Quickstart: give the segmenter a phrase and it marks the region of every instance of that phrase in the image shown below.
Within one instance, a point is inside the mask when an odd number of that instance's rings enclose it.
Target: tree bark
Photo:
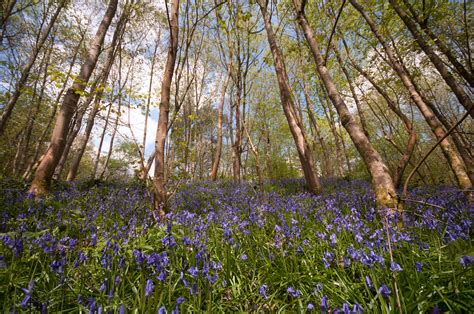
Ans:
[[[428,44],[414,22],[407,14],[401,6],[399,5],[397,0],[389,0],[393,8],[412,34],[418,44],[431,61],[449,87],[456,96],[461,105],[470,113],[471,118],[474,118],[474,110],[471,110],[473,104],[470,98],[461,86],[450,72],[441,59],[435,52],[432,47]]]
[[[310,192],[318,195],[321,191],[321,185],[318,177],[315,171],[315,162],[314,157],[309,145],[303,128],[299,120],[297,111],[291,94],[286,71],[284,65],[281,53],[277,45],[275,35],[271,23],[270,17],[267,12],[267,7],[268,1],[264,0],[259,0],[258,3],[263,17],[269,43],[273,58],[275,70],[277,76],[280,92],[280,97],[285,115],[291,132],[295,142],[303,172]]]
[[[389,169],[378,152],[372,145],[362,129],[357,123],[339,94],[330,74],[324,63],[324,60],[320,51],[312,30],[308,23],[302,7],[299,0],[292,0],[297,14],[298,21],[303,31],[310,48],[317,67],[317,71],[328,93],[330,99],[339,114],[342,124],[349,134],[356,148],[362,157],[372,179],[372,184],[378,205],[393,210],[400,210],[397,195]]]
[[[128,13],[123,12],[118,23],[113,35],[111,44],[105,60],[103,69],[99,79],[101,88],[95,96],[94,105],[89,114],[84,132],[83,138],[79,144],[78,150],[71,164],[67,177],[67,181],[72,181],[76,178],[80,163],[87,146],[95,121],[96,116],[100,110],[101,101],[112,66],[116,56],[117,48],[120,44],[121,39],[125,30],[126,24],[128,21]]]
[[[343,38],[343,42],[346,48],[347,56],[350,61],[352,65],[363,77],[368,80],[371,84],[384,99],[389,107],[402,121],[407,132],[409,136],[405,149],[402,153],[402,156],[399,161],[396,172],[394,175],[394,183],[396,188],[400,187],[404,171],[409,163],[415,147],[417,139],[417,134],[412,122],[397,106],[390,97],[375,81],[369,74],[360,67],[352,57],[349,52],[349,50]]]
[[[85,63],[82,64],[80,72],[72,86],[67,92],[63,100],[59,115],[56,120],[55,126],[52,134],[50,146],[48,150],[36,171],[35,176],[29,190],[29,192],[38,197],[45,193],[51,182],[52,176],[64,149],[70,122],[78,103],[80,96],[84,91],[95,67],[104,41],[105,36],[117,9],[118,0],[110,0],[107,10],[101,22],[89,49],[88,55]]]
[[[436,45],[441,52],[446,56],[448,60],[453,66],[458,73],[460,75],[469,83],[471,87],[474,87],[474,75],[463,66],[456,58],[454,54],[437,35],[433,33],[428,26],[428,24],[420,20],[419,16],[418,16],[413,7],[408,1],[404,0],[403,1],[408,8],[412,15],[414,19],[418,24],[425,34],[427,34],[430,38]],[[466,4],[466,1],[463,2]]]
[[[330,161],[329,155],[329,150],[323,137],[320,129],[317,123],[309,94],[307,88],[306,84],[303,80],[303,91],[310,121],[314,129],[319,142],[321,146],[323,156],[325,175],[330,178],[333,174],[332,169],[332,165]]]
[[[409,92],[410,96],[424,117],[437,139],[443,138],[446,132],[439,120],[425,102],[402,65],[397,59],[395,53],[387,43],[372,19],[358,2],[354,0],[350,0],[351,3],[357,11],[359,11],[370,27],[372,31],[380,43],[381,43],[388,58],[390,66],[394,69],[405,87]],[[464,190],[469,190],[472,188],[472,184],[469,178],[463,162],[449,138],[445,138],[441,141],[440,146],[453,171],[459,186]]]
[[[8,1],[4,7],[3,5],[4,1],[2,1],[2,5],[1,7],[2,11],[0,14],[0,32],[1,30],[0,37],[0,46],[4,45],[3,44],[3,39],[5,35],[6,31],[7,23],[10,16],[17,1],[18,0],[8,0]]]
[[[39,53],[47,39],[56,21],[56,20],[66,3],[66,0],[62,0],[62,1],[58,3],[58,6],[55,12],[45,30],[41,35],[35,46],[29,59],[24,68],[22,69],[20,78],[16,85],[15,89],[13,93],[5,106],[1,116],[0,117],[0,136],[2,135],[5,129],[6,124],[11,115],[16,104],[29,77],[30,71],[34,64]]]
[[[211,173],[210,177],[212,181],[216,181],[217,179],[218,172],[221,155],[222,149],[222,137],[223,131],[222,133],[223,121],[223,110],[225,102],[225,96],[228,85],[230,78],[230,73],[226,79],[222,87],[220,101],[218,111],[218,119],[217,136],[217,140],[212,167]]]
[[[166,202],[167,200],[167,192],[165,186],[165,149],[168,127],[170,97],[171,87],[178,48],[178,37],[179,27],[178,23],[179,7],[179,0],[172,0],[171,5],[171,10],[168,19],[170,30],[170,41],[163,76],[161,87],[161,95],[159,116],[155,142],[155,164],[153,190],[154,202],[154,207],[158,212],[160,218],[164,218],[168,210]]]

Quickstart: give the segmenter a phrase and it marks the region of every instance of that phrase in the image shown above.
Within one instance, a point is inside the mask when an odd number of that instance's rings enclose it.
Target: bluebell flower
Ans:
[[[382,295],[383,297],[387,297],[390,296],[391,292],[391,290],[384,284],[383,284],[379,287],[378,292],[378,293]]]
[[[160,282],[164,282],[166,280],[166,276],[165,272],[160,272],[160,273],[157,278]]]
[[[467,268],[470,264],[474,263],[474,257],[467,255],[466,256],[462,256],[459,260],[460,264],[465,268]]]
[[[122,303],[119,307],[119,314],[125,314],[125,308],[123,304]]]
[[[146,283],[145,290],[145,296],[147,297],[153,292],[154,288],[154,284],[152,280],[150,279],[148,279]]]
[[[403,271],[403,270],[399,264],[393,261],[391,263],[390,270],[392,271],[399,272]]]
[[[314,307],[315,306],[311,303],[308,303],[307,308],[307,309],[309,312],[313,311]]]
[[[167,311],[165,307],[163,306],[161,306],[158,310],[158,314],[167,314]]]
[[[288,287],[287,292],[288,292],[290,296],[297,298],[297,297],[301,296],[301,292],[297,289],[294,289],[294,287],[290,287],[292,286]]]
[[[328,301],[326,296],[322,296],[321,301],[321,310],[324,311],[328,310]]]
[[[361,306],[359,304],[355,303],[353,306],[352,313],[355,313],[356,314],[365,312],[365,309]]]
[[[314,295],[317,295],[321,290],[322,292],[323,286],[323,285],[319,283],[317,284],[316,285],[316,286],[313,291]]]
[[[269,298],[267,296],[266,293],[267,286],[266,284],[262,284],[259,289],[259,292],[260,294],[265,300]]]
[[[188,271],[193,277],[196,277],[197,276],[199,271],[197,267],[193,266],[189,268]]]
[[[422,272],[422,269],[424,265],[422,262],[415,262],[415,266],[416,270],[418,273]]]
[[[248,256],[245,254],[241,254],[240,257],[240,259],[244,261],[248,259]]]
[[[344,314],[350,314],[351,312],[351,311],[348,304],[347,303],[343,303],[342,310]]]
[[[365,276],[365,280],[366,284],[369,289],[372,289],[373,286],[371,280],[369,276]]]

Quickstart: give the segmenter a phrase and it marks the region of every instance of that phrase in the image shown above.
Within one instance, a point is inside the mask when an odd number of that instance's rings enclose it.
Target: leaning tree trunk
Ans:
[[[412,34],[418,44],[431,61],[449,87],[456,96],[461,105],[470,113],[471,118],[474,118],[474,110],[471,110],[473,106],[472,101],[461,85],[455,79],[439,56],[435,52],[432,47],[428,44],[414,22],[407,14],[399,4],[397,0],[389,0],[392,6]]]
[[[319,194],[321,191],[321,185],[318,177],[315,171],[315,162],[314,157],[309,145],[303,128],[299,119],[291,93],[287,75],[284,65],[280,50],[277,45],[275,35],[271,23],[271,19],[267,12],[267,6],[268,2],[264,0],[259,0],[258,3],[262,13],[269,43],[274,62],[275,71],[277,76],[280,92],[280,97],[285,115],[289,125],[290,130],[294,139],[303,171],[307,183],[310,191],[315,194]]]
[[[51,139],[49,148],[38,167],[36,171],[35,176],[29,190],[30,193],[40,196],[45,193],[50,184],[55,169],[63,152],[66,142],[67,135],[70,122],[75,111],[81,94],[83,93],[95,67],[104,41],[105,36],[117,9],[118,0],[110,0],[107,10],[91,44],[85,63],[82,64],[80,71],[72,86],[67,92],[63,100],[59,115],[56,120]]]
[[[387,43],[373,20],[356,0],[350,0],[351,3],[357,11],[359,11],[370,27],[376,37],[383,47],[391,66],[397,74],[405,87],[409,93],[411,98],[418,108],[424,117],[427,123],[438,140],[444,139],[441,141],[440,146],[453,171],[459,186],[464,190],[467,191],[471,190],[472,184],[466,170],[463,162],[449,138],[445,138],[446,131],[439,120],[423,99],[422,95],[418,91],[400,61],[397,60],[395,52]]]
[[[178,37],[179,27],[178,23],[179,5],[179,0],[172,0],[171,10],[169,18],[170,34],[170,44],[168,49],[167,58],[164,70],[161,88],[161,92],[160,109],[156,136],[155,141],[155,164],[153,190],[154,202],[154,207],[158,212],[162,219],[168,210],[166,204],[167,196],[167,192],[165,188],[165,148],[168,126],[171,85],[173,77],[178,47]]]
[[[212,181],[216,181],[219,167],[220,160],[222,149],[222,137],[223,115],[223,110],[225,102],[225,96],[229,81],[231,75],[229,74],[222,87],[220,102],[218,110],[218,121],[217,136],[217,140],[212,167],[211,174],[210,176]]]
[[[34,64],[38,55],[49,35],[54,25],[56,20],[66,3],[66,0],[62,0],[64,1],[59,2],[58,6],[54,14],[46,28],[44,32],[42,33],[34,47],[30,58],[23,69],[22,69],[20,78],[16,84],[15,89],[4,108],[4,109],[0,118],[0,136],[2,135],[5,129],[6,124],[11,115],[16,104],[20,96],[24,89],[24,87],[27,82],[30,72],[30,71]]]
[[[120,41],[123,35],[128,18],[128,14],[123,12],[118,23],[113,35],[112,41],[108,52],[106,58],[102,72],[99,77],[100,85],[102,87],[95,96],[94,105],[89,114],[83,137],[80,142],[76,156],[74,157],[67,175],[67,181],[71,181],[75,180],[79,168],[80,162],[85,151],[93,128],[95,123],[95,118],[100,110],[101,101],[109,75],[116,56],[117,48],[120,44]]]
[[[364,78],[368,80],[371,84],[377,91],[385,100],[390,109],[401,119],[407,132],[409,136],[406,146],[405,151],[399,151],[403,154],[399,161],[396,172],[394,176],[394,183],[396,188],[400,187],[404,171],[409,163],[415,147],[417,138],[416,131],[411,120],[403,113],[386,92],[385,90],[381,88],[369,74],[360,67],[352,57],[349,52],[347,45],[343,38],[343,42],[345,46],[348,58],[352,65]]]
[[[312,30],[308,23],[302,7],[299,0],[292,0],[297,14],[297,19],[303,31],[310,48],[317,67],[317,71],[328,93],[330,99],[337,111],[342,124],[349,134],[356,148],[362,157],[372,179],[372,185],[375,192],[377,202],[379,206],[392,209],[398,209],[399,205],[397,196],[393,181],[389,169],[378,152],[372,145],[363,130],[356,122],[345,103],[339,94],[330,74],[325,64]]]
[[[458,73],[460,75],[469,83],[471,87],[474,87],[474,75],[463,66],[456,58],[454,54],[437,35],[433,33],[425,22],[420,20],[413,7],[407,0],[403,0],[403,1],[413,16],[413,17],[421,28],[430,38],[436,45],[454,67]],[[463,2],[466,4],[466,1]]]

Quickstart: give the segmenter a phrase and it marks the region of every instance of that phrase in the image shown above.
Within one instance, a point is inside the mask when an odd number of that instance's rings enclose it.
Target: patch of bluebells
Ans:
[[[429,262],[431,251],[438,249],[430,237],[441,239],[443,247],[455,242],[468,243],[472,230],[473,207],[459,192],[449,187],[414,189],[408,197],[420,203],[407,203],[404,217],[390,216],[385,224],[384,212],[376,209],[375,200],[368,183],[364,181],[326,180],[326,194],[316,196],[306,193],[301,179],[266,182],[273,187],[263,195],[246,184],[201,182],[184,185],[169,201],[172,212],[165,223],[156,220],[147,192],[139,187],[110,186],[81,190],[74,186],[64,188],[45,201],[35,202],[23,193],[6,193],[3,197],[0,243],[1,270],[13,271],[12,263],[25,269],[23,286],[10,307],[47,307],[50,311],[59,310],[62,304],[51,302],[46,291],[66,290],[70,297],[70,307],[80,306],[91,311],[115,311],[126,314],[138,305],[129,301],[141,294],[144,298],[138,307],[143,311],[178,313],[180,309],[215,306],[214,310],[245,311],[260,311],[277,308],[288,302],[295,311],[302,303],[308,311],[340,311],[360,314],[374,300],[394,298],[394,294],[390,288],[393,275],[398,278],[402,294],[411,279],[408,272],[418,273],[421,286],[430,276]],[[344,291],[336,273],[343,274],[352,281],[343,284],[358,289],[366,284],[365,305],[360,305]],[[455,256],[459,272],[472,273],[474,258],[462,250]],[[239,302],[233,293],[236,278],[254,294],[245,296],[253,302]],[[30,271],[30,262],[39,257],[45,262],[37,272]],[[415,261],[405,257],[408,247],[416,251]],[[47,282],[40,272],[45,272],[52,278]],[[389,237],[394,260],[389,257]],[[94,274],[86,280],[83,273]],[[466,283],[466,290],[472,289],[472,284]],[[0,295],[7,299],[13,295]]]

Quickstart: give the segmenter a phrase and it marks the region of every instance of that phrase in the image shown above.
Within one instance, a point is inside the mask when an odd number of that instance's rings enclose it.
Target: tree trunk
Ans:
[[[64,98],[52,135],[49,148],[42,161],[36,171],[35,176],[29,190],[30,193],[40,196],[45,193],[51,182],[52,176],[64,149],[70,122],[78,103],[80,96],[84,91],[97,62],[105,36],[117,9],[118,0],[110,0],[107,10],[91,44],[86,61],[81,67],[80,73],[74,81],[73,85],[67,92]]]
[[[3,5],[4,1],[2,1],[2,5],[1,7],[2,11],[0,14],[0,42],[0,46],[4,45],[3,44],[3,39],[5,35],[6,31],[7,23],[10,16],[17,1],[15,0],[8,0],[5,7]]]
[[[277,76],[280,92],[280,96],[284,112],[289,125],[290,130],[294,139],[297,149],[303,172],[310,191],[315,194],[319,194],[321,191],[321,187],[319,179],[315,171],[315,163],[313,154],[307,141],[305,133],[303,128],[299,121],[298,114],[291,94],[287,76],[280,50],[277,45],[275,35],[271,23],[270,17],[267,12],[267,1],[263,0],[259,0],[258,3],[260,7],[263,17],[266,31],[273,58],[275,70]]]
[[[343,42],[346,48],[347,56],[350,61],[352,65],[363,77],[368,80],[371,84],[384,99],[389,107],[402,121],[407,132],[409,136],[408,141],[406,145],[405,151],[402,152],[402,156],[399,161],[396,172],[394,176],[394,183],[396,188],[400,187],[404,171],[409,163],[415,147],[417,138],[416,131],[411,120],[403,113],[393,101],[390,97],[375,81],[372,77],[357,64],[350,54],[347,46],[343,38]]]
[[[473,104],[470,98],[461,86],[450,72],[441,59],[435,52],[432,47],[428,44],[418,29],[415,23],[407,14],[399,4],[397,0],[389,0],[392,6],[409,30],[421,48],[429,58],[444,80],[456,96],[461,105],[470,113],[471,118],[474,118],[474,110],[472,110]]]
[[[436,45],[439,49],[447,58],[457,71],[470,85],[472,88],[474,85],[474,78],[473,74],[464,67],[456,58],[453,53],[438,36],[431,31],[427,24],[420,20],[420,19],[409,2],[405,0],[403,1],[408,8],[411,13],[412,13],[413,17],[421,28],[430,38]],[[469,26],[465,25],[466,29]],[[466,1],[463,3],[466,4]]]
[[[393,181],[388,168],[377,151],[372,145],[362,129],[357,123],[339,94],[330,74],[324,63],[324,60],[322,56],[312,30],[309,25],[299,0],[292,0],[297,14],[297,19],[303,31],[312,53],[316,64],[318,73],[328,93],[329,97],[336,109],[340,117],[342,124],[349,134],[356,148],[362,157],[372,178],[372,185],[375,192],[376,199],[379,206],[392,209],[398,209],[399,206],[396,192]]]
[[[78,146],[78,150],[71,164],[67,177],[67,181],[72,181],[76,178],[80,163],[87,146],[93,127],[95,123],[95,119],[100,109],[101,102],[108,78],[116,56],[117,48],[119,46],[124,33],[126,24],[128,21],[128,13],[123,12],[118,23],[113,35],[112,41],[104,63],[104,67],[99,77],[100,85],[101,89],[96,93],[95,98],[94,105],[89,114],[86,125],[83,137]]]
[[[217,179],[218,172],[221,155],[222,147],[222,137],[223,115],[223,110],[225,102],[225,96],[228,85],[230,78],[230,73],[226,79],[222,87],[220,102],[218,110],[218,117],[217,138],[217,142],[215,150],[214,157],[212,165],[211,175],[210,176],[212,181],[216,181]]]
[[[157,52],[159,44],[160,35],[159,34],[157,40],[155,43],[152,60],[151,59],[150,79],[148,88],[147,101],[145,113],[145,119],[143,139],[142,146],[142,153],[143,159],[145,158],[146,148],[147,129],[148,125],[148,120],[150,108],[151,98],[151,94],[153,82],[154,69]],[[145,162],[146,161],[142,160],[141,179],[145,181],[145,185],[147,178],[147,174],[145,174]]]
[[[167,192],[165,186],[165,146],[167,135],[171,86],[173,77],[178,47],[178,37],[179,27],[178,23],[179,7],[179,0],[172,0],[171,5],[171,11],[168,18],[170,29],[170,41],[161,87],[161,95],[159,116],[155,142],[155,159],[154,182],[153,189],[154,203],[154,207],[158,212],[160,218],[164,218],[164,215],[169,211],[166,205],[167,197]]]
[[[23,69],[22,69],[20,78],[16,85],[15,89],[8,102],[5,106],[1,116],[0,117],[0,136],[2,135],[5,129],[6,124],[11,115],[16,104],[22,92],[23,88],[27,82],[31,69],[34,64],[39,53],[48,37],[55,22],[61,11],[66,4],[66,0],[62,0],[62,1],[58,3],[58,6],[53,16],[50,21],[45,30],[41,35],[33,49],[32,54],[30,58]]]
[[[235,112],[235,140],[232,147],[233,151],[233,178],[235,182],[241,182],[241,153],[242,149],[241,138],[242,138],[241,133],[241,120],[240,116],[241,96],[242,92],[241,79],[240,66],[237,73],[236,92],[236,98],[234,106]]]
[[[350,0],[351,4],[360,12],[369,25],[372,31],[378,40],[382,45],[388,57],[390,66],[392,67],[400,78],[404,86],[409,92],[410,96],[421,112],[437,139],[443,138],[446,132],[438,119],[433,113],[421,96],[401,63],[397,59],[395,53],[387,43],[374,22],[361,5],[354,0]],[[468,191],[472,188],[472,184],[468,176],[463,162],[449,138],[445,138],[440,144],[442,150],[449,163],[454,173],[459,186],[464,190]]]
[[[306,84],[303,80],[303,89],[306,105],[308,111],[308,115],[311,123],[312,124],[322,149],[324,163],[325,174],[328,178],[333,176],[332,169],[332,165],[330,161],[329,155],[329,151],[316,120],[315,115],[306,85]]]

